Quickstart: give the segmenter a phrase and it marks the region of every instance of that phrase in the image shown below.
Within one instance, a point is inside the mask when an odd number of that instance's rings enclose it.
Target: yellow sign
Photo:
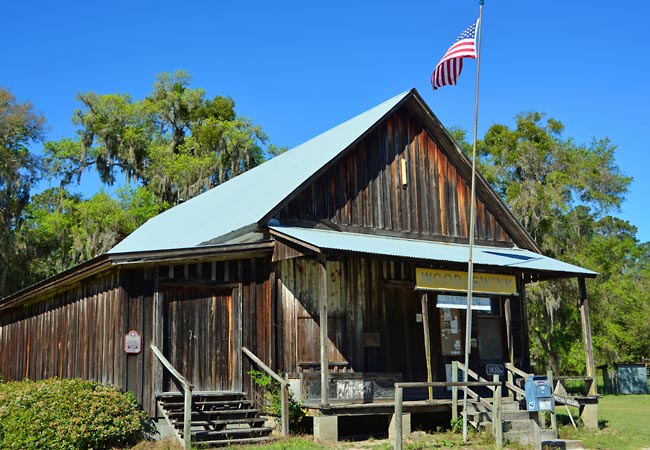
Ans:
[[[467,292],[468,280],[468,272],[431,269],[416,268],[416,289],[443,291],[460,291]],[[493,274],[481,273],[473,273],[473,292],[479,293],[517,295],[516,279],[514,275]]]

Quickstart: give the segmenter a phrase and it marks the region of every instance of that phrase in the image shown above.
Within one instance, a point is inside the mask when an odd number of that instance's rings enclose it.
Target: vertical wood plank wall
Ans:
[[[405,110],[400,110],[349,151],[306,190],[291,201],[279,213],[279,219],[300,219],[323,218],[341,225],[390,230],[432,239],[443,237],[453,240],[466,240],[469,220],[470,186],[460,175],[443,149],[437,145],[416,119]],[[506,232],[484,204],[476,201],[477,238],[484,241],[511,242]],[[401,159],[405,161],[406,172],[403,178]]]
[[[126,391],[132,391],[149,414],[155,414],[154,384],[155,364],[149,347],[154,337],[154,276],[162,276],[166,280],[180,279],[219,283],[225,282],[240,283],[242,294],[242,337],[240,345],[248,347],[262,359],[272,364],[271,313],[270,256],[232,261],[220,261],[124,270],[112,268],[103,274],[83,281],[31,304],[25,305],[4,313],[0,318],[0,374],[5,381],[27,379],[36,380],[54,377],[86,379],[115,385]],[[138,355],[126,355],[123,350],[123,336],[130,330],[135,330],[143,336],[143,351]],[[242,380],[244,391],[255,388],[245,372]],[[244,371],[250,370],[250,365],[243,360]]]
[[[420,295],[411,288],[386,286],[384,280],[412,281],[412,264],[360,258],[343,258],[327,261],[328,289],[329,294],[328,316],[329,362],[348,362],[351,370],[358,372],[400,372],[407,378],[413,376],[415,354],[421,354],[424,361],[424,342],[421,323],[416,323],[416,316],[420,311]],[[318,300],[316,296],[318,288],[317,263],[316,259],[296,258],[278,262],[276,268],[280,332],[278,338],[284,351],[278,364],[280,369],[291,372],[297,371],[301,362],[319,362]],[[378,341],[369,344],[363,334],[372,334]]]

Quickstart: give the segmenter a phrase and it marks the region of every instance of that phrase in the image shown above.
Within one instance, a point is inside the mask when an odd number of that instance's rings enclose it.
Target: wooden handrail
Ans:
[[[395,400],[394,421],[395,425],[394,440],[394,450],[402,450],[402,428],[403,394],[403,389],[407,388],[436,387],[462,387],[466,389],[469,387],[487,387],[494,390],[493,405],[493,420],[500,422],[502,417],[501,408],[501,383],[497,381],[475,381],[469,382],[399,382],[394,384],[395,390]],[[495,426],[497,444],[497,448],[501,449],[503,445],[502,426]]]
[[[501,382],[491,382],[486,380],[482,382],[480,381],[456,382],[401,382],[395,383],[395,388],[406,388],[429,387],[484,387],[493,388],[501,385]]]
[[[182,443],[185,450],[191,450],[191,413],[192,391],[194,388],[193,384],[177,371],[158,348],[152,343],[150,346],[154,354],[168,371],[182,384],[184,391],[184,426]]]
[[[508,391],[508,397],[516,400],[525,397],[525,390],[515,384],[515,378],[517,377],[525,380],[532,375],[523,371],[509,362],[504,364],[506,371],[507,375],[506,379],[505,386]]]
[[[468,376],[471,377],[480,382],[489,382],[489,380],[483,378],[476,372],[470,369],[467,369]],[[465,369],[464,363],[458,362],[458,368],[462,370],[463,372],[467,371]]]
[[[153,344],[149,345],[156,356],[170,373],[185,387],[192,389],[194,388],[193,384],[177,371],[173,366],[166,358],[158,348]]]
[[[283,436],[289,436],[289,390],[288,392],[289,382],[280,377],[279,375],[274,372],[260,359],[252,352],[242,345],[242,353],[249,357],[251,360],[267,374],[280,384],[281,388],[281,432]]]
[[[522,378],[526,379],[530,374],[523,371],[515,366],[511,363],[505,363],[505,369],[509,371]]]
[[[523,396],[525,395],[525,390],[513,384],[508,381],[505,382],[505,387],[510,390],[514,392]]]
[[[246,347],[242,347],[242,352],[247,356],[254,362],[266,373],[270,376],[281,385],[289,385],[288,381],[282,378],[276,373],[271,370],[268,366],[253,353],[248,349]]]

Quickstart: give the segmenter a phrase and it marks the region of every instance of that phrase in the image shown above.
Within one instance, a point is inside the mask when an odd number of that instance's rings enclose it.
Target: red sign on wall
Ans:
[[[137,331],[133,330],[124,335],[124,352],[128,354],[139,354],[142,350],[142,338]]]

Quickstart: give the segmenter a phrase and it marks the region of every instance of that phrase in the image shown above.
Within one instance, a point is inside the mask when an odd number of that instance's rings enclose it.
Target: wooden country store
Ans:
[[[268,368],[280,375],[313,418],[314,435],[322,440],[344,437],[346,422],[370,418],[391,423],[396,382],[450,382],[452,361],[463,361],[471,163],[415,90],[409,90],[219,186],[152,218],[110,251],[0,301],[0,375],[7,380],[77,377],[112,384],[133,392],[149,415],[178,424],[177,437],[214,443],[263,439],[269,432],[254,410],[260,406],[259,391],[247,371]],[[474,259],[474,296],[470,366],[474,379],[492,380],[496,373],[505,385],[530,372],[525,287],[533,281],[573,277],[580,286],[581,299],[567,299],[582,308],[589,376],[593,376],[585,279],[596,273],[546,257],[485,180],[478,175]],[[426,421],[431,415],[452,413],[451,390],[444,387],[405,390],[403,423]],[[191,406],[190,425],[182,421]]]

